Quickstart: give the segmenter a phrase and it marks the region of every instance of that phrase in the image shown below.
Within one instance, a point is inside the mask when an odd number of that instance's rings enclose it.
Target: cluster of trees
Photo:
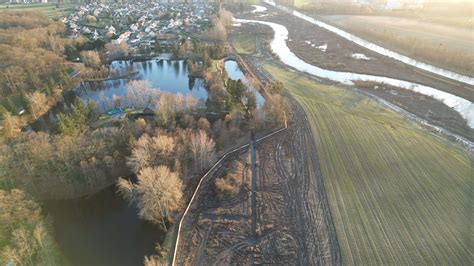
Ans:
[[[93,50],[88,50],[90,51],[81,51],[79,54],[81,60],[86,66],[91,67],[99,67],[102,63],[100,56],[98,52]]]
[[[125,158],[128,154],[128,134],[116,128],[109,128],[80,132],[73,135],[50,135],[44,132],[33,132],[23,133],[0,148],[0,182],[10,188],[20,188],[40,199],[57,199],[72,198],[88,194],[101,189],[113,182],[119,176],[129,171],[125,164]]]
[[[280,94],[284,89],[284,84],[280,81],[276,81],[272,80],[267,86],[268,89],[271,94]]]
[[[213,62],[213,60],[218,60],[222,59],[225,55],[225,49],[224,45],[220,44],[208,44],[196,42],[192,42],[192,49],[193,51],[192,56],[188,56],[187,62],[188,72],[192,75],[197,76],[201,76],[206,75],[206,72],[209,72]]]
[[[124,42],[123,42],[119,44],[111,43],[107,43],[105,46],[105,57],[110,60],[113,60],[119,58],[124,57],[128,55],[130,51],[130,49],[126,43]]]
[[[52,21],[43,14],[28,12],[2,12],[2,16],[0,16],[0,63],[0,96],[5,97],[13,95],[18,95],[21,91],[28,92],[42,89],[46,86],[51,86],[67,78],[64,72],[66,68],[63,58],[65,39],[61,37],[64,31],[64,27],[61,23]],[[51,79],[53,79],[54,84],[51,84]]]
[[[101,107],[100,105],[102,111],[122,106],[132,107],[136,109],[144,108],[148,107],[153,108],[158,119],[158,124],[166,128],[175,125],[178,118],[194,108],[198,107],[198,100],[190,94],[186,95],[179,93],[175,94],[161,91],[157,88],[153,88],[149,81],[141,80],[132,80],[127,85],[127,91],[125,95],[119,96],[106,97],[104,96],[100,97]]]
[[[59,99],[61,98],[61,92],[58,88],[54,89],[52,94],[54,98],[51,98],[45,93],[39,91],[35,91],[30,93],[25,93],[22,90],[19,96],[19,101],[24,108],[28,111],[33,119],[37,119],[47,112],[52,105]],[[8,139],[16,137],[21,131],[22,127],[26,126],[27,120],[19,116],[12,115],[11,111],[0,105],[1,132],[4,137]]]
[[[222,80],[228,77],[224,69],[222,77],[211,74],[209,77],[205,77],[209,87],[210,96],[205,103],[209,111],[221,113],[226,112],[240,112],[249,119],[257,106],[255,93],[249,90],[247,86],[240,80],[234,80],[227,78],[225,82]]]
[[[172,215],[180,206],[182,194],[183,181],[189,181],[189,177],[196,173],[201,173],[216,160],[215,145],[214,141],[206,132],[210,126],[209,122],[202,117],[197,123],[198,127],[194,129],[190,128],[185,129],[177,128],[172,133],[161,130],[155,130],[151,132],[145,132],[134,144],[130,155],[127,159],[127,164],[133,172],[137,174],[137,182],[133,183],[129,180],[120,178],[117,183],[119,193],[130,202],[135,202],[139,209],[139,216],[150,222],[159,224],[166,228],[167,223],[171,221]],[[145,128],[143,121],[139,121],[140,127]]]
[[[224,43],[227,39],[227,28],[231,26],[232,22],[232,17],[233,17],[232,13],[224,8],[222,8],[219,12],[216,17],[213,18],[212,23],[212,27],[207,31],[207,35],[209,39],[215,42],[220,43]]]
[[[1,220],[0,230],[2,234],[2,239],[0,242],[0,265],[61,265],[59,250],[56,245],[51,233],[51,224],[49,219],[43,217],[40,206],[35,202],[28,198],[23,191],[16,189],[9,190],[11,191],[0,190],[0,222]]]
[[[65,113],[61,113],[57,115],[57,122],[56,127],[58,133],[71,136],[79,133],[86,129],[87,122],[95,121],[98,117],[98,112],[97,107],[93,101],[88,101],[87,107],[78,96],[74,102],[71,106],[71,112],[66,114]]]
[[[97,51],[103,49],[105,46],[105,41],[99,38],[99,39],[94,40],[90,40],[86,37],[81,35],[73,39],[68,40],[68,41],[65,45],[64,50],[65,48],[65,55],[67,59],[71,61],[76,61],[79,57],[80,59],[80,53],[83,51],[90,51],[95,50]]]

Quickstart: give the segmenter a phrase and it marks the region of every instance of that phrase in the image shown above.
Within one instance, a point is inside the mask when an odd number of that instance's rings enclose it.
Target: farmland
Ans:
[[[34,11],[41,12],[45,14],[51,18],[57,18],[68,15],[77,4],[61,4],[58,8],[55,4],[51,3],[49,4],[24,4],[6,5],[4,4],[0,5],[0,13],[4,11]]]
[[[408,56],[417,58],[417,59],[470,75],[474,68],[474,52],[472,48],[474,44],[474,36],[472,28],[463,28],[451,26],[439,25],[410,18],[387,16],[363,16],[341,15],[333,15],[329,16],[321,16],[322,19],[333,25],[383,46],[401,53]]]
[[[345,89],[319,84],[305,77],[266,63],[265,68],[274,78],[283,82],[290,93],[302,106],[306,113],[311,127],[327,195],[342,255],[343,264],[362,265],[401,264],[449,264],[458,265],[469,264],[471,256],[469,242],[471,235],[470,215],[472,178],[472,157],[445,140],[435,136],[402,116],[385,108],[370,98]]]

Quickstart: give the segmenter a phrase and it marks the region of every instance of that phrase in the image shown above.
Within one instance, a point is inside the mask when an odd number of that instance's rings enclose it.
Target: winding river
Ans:
[[[391,58],[417,68],[448,78],[471,85],[474,85],[474,78],[428,64],[408,57],[387,49],[368,41],[328,24],[313,18],[290,8],[278,5],[272,1],[264,0],[265,3],[276,7],[293,15],[332,32],[346,39],[372,51]],[[261,12],[261,8],[257,9]]]
[[[266,25],[272,28],[274,32],[274,37],[270,45],[273,52],[278,55],[281,61],[285,64],[297,70],[316,76],[349,85],[353,85],[355,81],[365,81],[381,83],[414,91],[418,93],[432,97],[442,102],[459,113],[466,119],[469,127],[474,129],[474,104],[470,101],[452,94],[430,87],[406,81],[390,78],[380,76],[333,71],[320,68],[304,61],[295,55],[286,44],[288,37],[288,31],[286,27],[280,24],[265,21],[241,19],[234,19],[239,23],[256,23]]]

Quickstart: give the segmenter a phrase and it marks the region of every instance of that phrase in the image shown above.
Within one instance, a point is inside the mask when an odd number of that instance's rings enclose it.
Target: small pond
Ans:
[[[154,247],[156,242],[164,240],[165,234],[160,228],[140,220],[135,206],[131,206],[115,193],[115,187],[113,186],[87,198],[49,202],[45,204],[44,209],[53,218],[54,226],[54,235],[62,254],[70,265],[143,265],[143,257],[154,253]]]
[[[264,104],[265,100],[262,95],[258,92],[258,90],[254,88],[240,68],[238,64],[235,60],[226,60],[224,64],[225,65],[225,69],[230,79],[235,80],[239,80],[239,79],[247,86],[248,86],[249,90],[255,93],[256,97],[256,101],[259,106]]]

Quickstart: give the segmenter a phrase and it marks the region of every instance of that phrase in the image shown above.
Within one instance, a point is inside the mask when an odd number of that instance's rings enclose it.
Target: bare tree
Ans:
[[[208,137],[207,133],[202,130],[190,134],[189,145],[190,151],[192,152],[194,161],[195,167],[199,172],[202,172],[204,168],[208,167],[214,162],[216,158],[215,147],[215,143],[212,138]]]
[[[160,166],[156,168],[144,168],[138,175],[138,182],[136,187],[139,195],[138,206],[140,210],[139,215],[146,220],[157,223],[159,220],[166,229],[166,219],[170,219],[170,213],[177,210],[179,208],[182,196],[182,183],[177,173],[175,172],[171,172],[167,166]]]
[[[223,24],[226,27],[230,27],[232,24],[233,16],[232,12],[231,12],[224,8],[222,8],[219,13],[219,19]]]
[[[226,27],[230,27],[232,23],[232,17],[233,17],[231,12],[225,9],[221,9],[221,10],[218,15],[218,16],[213,19],[213,26],[208,32],[209,37],[213,40],[217,42],[222,42],[226,41],[227,37],[227,31]]]
[[[156,101],[161,94],[160,90],[156,88],[152,88],[152,86],[150,82],[146,80],[131,80],[127,85],[127,91],[126,96],[124,100],[124,103],[129,106],[132,106],[136,108],[142,108],[146,107],[149,101]]]
[[[46,95],[38,91],[34,92],[26,95],[27,100],[28,102],[29,110],[32,115],[35,119],[37,119],[42,115],[47,112],[48,108],[49,110],[48,101]]]
[[[94,51],[81,51],[80,53],[80,57],[82,61],[86,66],[91,67],[97,67],[101,65],[101,60],[99,56],[98,52]]]
[[[163,261],[161,261],[153,255],[151,256],[145,256],[144,259],[144,266],[163,266],[167,265],[167,263]]]
[[[210,122],[204,117],[200,117],[197,123],[198,130],[199,129],[206,131],[204,132],[209,132],[210,130]]]
[[[157,104],[156,111],[157,114],[160,118],[163,123],[166,124],[170,123],[174,118],[176,114],[177,110],[176,102],[176,98],[173,94],[168,92],[164,92],[160,97],[160,98]]]
[[[178,209],[180,205],[182,196],[182,183],[177,172],[173,172],[166,166],[160,166],[156,167],[148,167],[141,170],[137,176],[138,182],[135,184],[120,178],[117,184],[119,192],[126,199],[130,201],[136,201],[139,209],[139,214],[142,219],[155,223],[160,224],[166,229],[166,223],[171,218],[170,214]]]
[[[19,117],[15,116],[13,116],[8,112],[7,112],[3,114],[2,129],[2,130],[7,138],[13,138],[19,134],[20,134],[21,130],[21,123]]]
[[[130,50],[130,49],[127,44],[123,42],[123,43],[118,44],[110,43],[106,44],[105,47],[106,53],[108,58],[113,59],[119,58],[120,57],[127,56]]]
[[[59,265],[57,254],[58,251],[50,232],[50,223],[42,216],[40,206],[35,202],[28,199],[23,191],[17,189],[13,189],[9,192],[0,190],[0,210],[1,208],[0,219],[2,222],[2,235],[3,241],[0,250],[0,265],[7,265],[12,262],[16,265]]]
[[[121,177],[119,177],[116,185],[118,194],[120,194],[124,199],[130,203],[134,202],[134,201],[136,197],[134,194],[134,186],[132,182]]]
[[[169,164],[172,160],[172,156],[175,150],[175,143],[173,138],[168,136],[164,134],[160,134],[154,137],[144,134],[137,142],[132,150],[131,156],[127,158],[127,165],[136,173],[140,171],[141,169],[152,166],[156,166],[160,164]]]
[[[219,20],[217,19],[215,19],[213,27],[208,31],[209,38],[214,41],[219,42],[224,42],[227,38],[227,31],[224,24]]]

